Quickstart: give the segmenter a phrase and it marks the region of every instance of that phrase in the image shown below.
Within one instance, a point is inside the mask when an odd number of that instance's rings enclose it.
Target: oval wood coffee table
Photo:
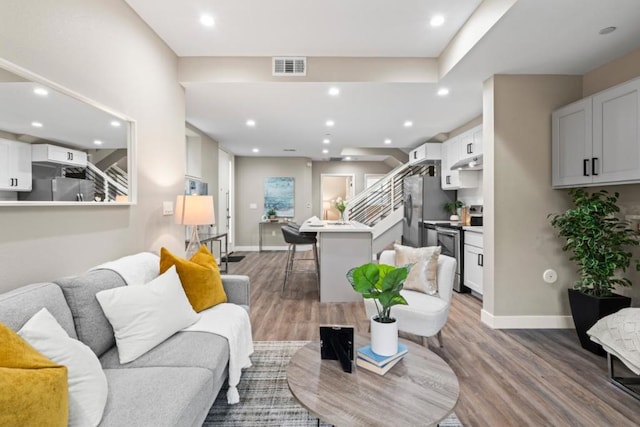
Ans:
[[[459,386],[457,378],[451,368],[437,355],[426,348],[405,340],[401,340],[408,348],[408,354],[383,377],[358,366],[351,375],[343,371],[338,360],[320,360],[320,342],[309,343],[294,354],[287,368],[287,381],[292,394],[299,403],[315,416],[324,421],[337,426],[363,426],[418,425],[423,426],[434,425],[441,421],[452,412],[459,395]],[[356,335],[356,349],[369,343],[369,337]]]

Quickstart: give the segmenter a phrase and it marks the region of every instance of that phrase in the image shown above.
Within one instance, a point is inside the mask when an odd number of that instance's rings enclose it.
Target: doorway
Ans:
[[[233,156],[220,148],[218,151],[218,200],[219,208],[217,213],[218,233],[227,233],[228,247],[228,253],[233,252],[235,239],[234,238],[234,171]]]
[[[355,178],[355,174],[321,174],[320,192],[321,194],[321,218],[324,220],[336,220],[340,218],[340,213],[335,207],[332,202],[340,197],[344,200],[348,200],[354,197],[355,193],[354,184]]]

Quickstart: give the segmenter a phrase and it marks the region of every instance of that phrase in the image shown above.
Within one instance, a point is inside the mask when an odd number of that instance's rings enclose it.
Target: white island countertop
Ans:
[[[465,226],[464,225],[463,230],[470,232],[483,233],[483,227],[481,226]]]
[[[369,232],[373,232],[373,228],[356,221],[344,221],[346,222],[323,220],[316,220],[314,221],[305,221],[300,227],[300,232]]]

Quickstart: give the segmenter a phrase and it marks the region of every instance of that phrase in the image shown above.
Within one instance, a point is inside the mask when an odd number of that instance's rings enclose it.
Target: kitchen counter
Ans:
[[[483,233],[483,227],[481,226],[464,226],[463,229],[464,231],[480,233]]]

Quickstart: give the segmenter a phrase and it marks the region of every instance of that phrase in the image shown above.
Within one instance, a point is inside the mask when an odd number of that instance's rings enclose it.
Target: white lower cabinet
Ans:
[[[481,295],[483,294],[483,264],[484,260],[483,251],[483,234],[474,232],[465,231],[464,258],[464,285]]]
[[[30,144],[15,141],[0,139],[0,190],[13,191],[31,191],[32,187],[31,154],[31,149]]]

